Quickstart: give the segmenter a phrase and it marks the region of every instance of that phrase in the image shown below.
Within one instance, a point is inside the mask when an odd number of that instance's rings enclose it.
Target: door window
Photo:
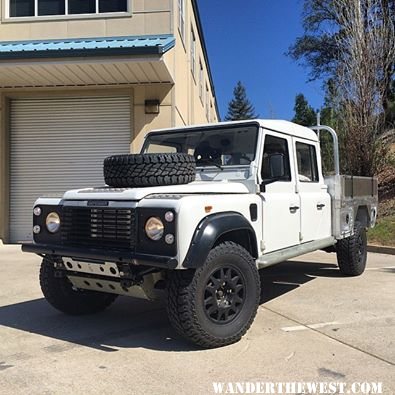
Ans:
[[[298,178],[300,182],[319,182],[317,161],[316,152],[315,146],[308,144],[297,142],[296,145],[297,162],[298,172]]]
[[[291,177],[289,157],[288,143],[286,139],[281,138],[270,135],[266,135],[263,155],[262,178],[265,184],[275,181],[291,181]]]

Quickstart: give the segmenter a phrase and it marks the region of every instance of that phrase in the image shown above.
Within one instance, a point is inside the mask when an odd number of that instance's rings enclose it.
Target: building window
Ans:
[[[38,15],[42,16],[57,15],[61,15],[65,14],[65,1],[63,0],[40,0],[37,2],[38,10]]]
[[[185,0],[178,0],[178,5],[179,19],[178,26],[180,34],[181,37],[183,42],[185,42]]]
[[[209,108],[209,103],[210,99],[209,88],[207,84],[206,87],[206,117],[208,121],[209,119],[209,113],[210,109]]]
[[[209,121],[210,123],[214,121],[213,112],[213,104],[211,100],[210,102],[210,106]]]
[[[127,12],[128,8],[128,1],[126,0],[99,0],[99,13],[104,13],[123,12]]]
[[[298,178],[300,182],[319,182],[318,171],[316,152],[315,147],[312,145],[298,142],[296,145],[297,162],[298,170]]]
[[[190,53],[191,61],[191,70],[194,77],[195,77],[196,69],[196,37],[193,28],[191,30],[191,38],[190,49],[191,55]]]
[[[201,60],[199,60],[199,95],[202,102],[203,104],[204,102],[204,96],[203,98],[204,92],[204,74],[203,65]]]
[[[128,12],[128,0],[9,0],[9,17],[25,17],[48,16],[54,16],[86,14],[115,13],[116,12]]]
[[[69,14],[91,14],[96,12],[96,1],[94,0],[68,0],[68,10]]]
[[[11,18],[12,17],[17,17],[34,16],[35,14],[35,1],[33,0],[10,0],[9,10]]]

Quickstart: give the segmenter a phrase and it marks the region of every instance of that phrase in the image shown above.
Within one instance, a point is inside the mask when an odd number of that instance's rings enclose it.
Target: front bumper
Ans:
[[[68,247],[56,245],[36,244],[24,243],[26,244],[22,244],[22,251],[46,255],[62,257],[66,257],[83,260],[85,259],[93,261],[106,262],[125,263],[135,265],[149,266],[170,269],[175,269],[178,264],[177,258],[147,254],[142,254],[124,251],[116,251],[87,248],[82,248]]]

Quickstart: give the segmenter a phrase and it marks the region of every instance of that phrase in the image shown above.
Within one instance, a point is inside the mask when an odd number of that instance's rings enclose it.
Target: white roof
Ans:
[[[302,138],[312,140],[318,142],[318,136],[314,131],[307,127],[302,126],[288,121],[282,120],[259,120],[260,125],[264,128],[270,129],[282,133]]]
[[[188,130],[201,129],[205,127],[211,127],[241,124],[251,123],[255,122],[265,129],[269,129],[277,132],[282,133],[289,135],[318,142],[318,138],[316,133],[312,130],[306,127],[287,121],[283,120],[263,119],[258,119],[254,120],[237,121],[225,122],[221,122],[217,123],[196,125],[188,126],[180,128],[176,128],[155,130],[150,133],[165,132],[169,132],[175,130],[186,129]]]

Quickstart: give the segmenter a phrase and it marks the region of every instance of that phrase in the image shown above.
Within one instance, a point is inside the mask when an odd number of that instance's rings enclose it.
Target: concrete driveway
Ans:
[[[18,246],[0,246],[0,394],[114,394],[202,394],[213,393],[213,382],[297,382],[301,381],[340,382],[382,382],[385,394],[395,394],[395,256],[369,254],[367,271],[360,278],[342,278],[335,265],[335,255],[322,252],[307,255],[262,271],[263,290],[262,301],[256,320],[247,335],[237,344],[217,350],[199,350],[175,336],[169,324],[162,306],[121,297],[109,310],[95,316],[69,317],[54,310],[42,297],[38,282],[40,257],[21,253]]]

